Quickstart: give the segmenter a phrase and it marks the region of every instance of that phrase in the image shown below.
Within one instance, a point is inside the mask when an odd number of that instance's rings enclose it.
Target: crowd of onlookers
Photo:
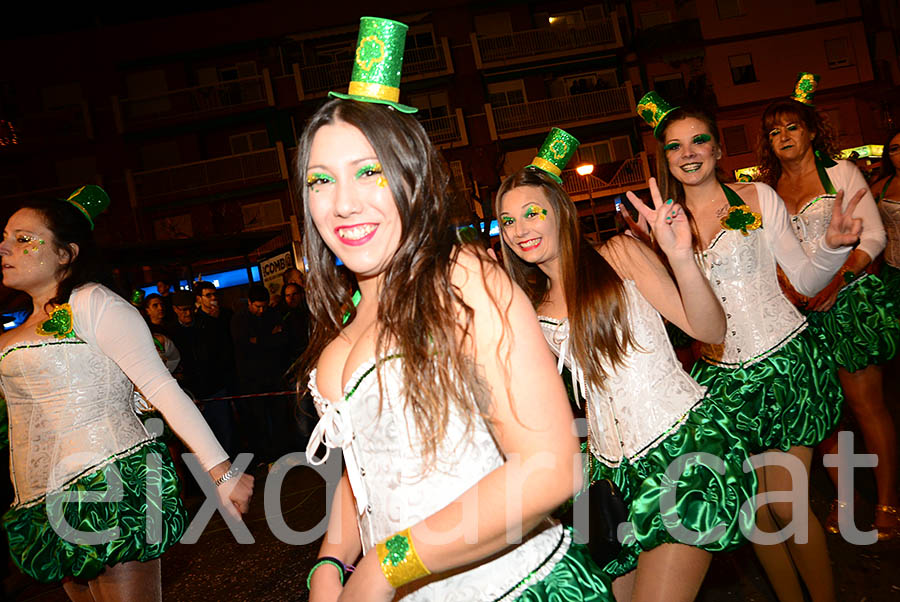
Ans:
[[[297,404],[291,366],[307,346],[309,321],[301,271],[292,268],[283,274],[283,284],[278,295],[271,295],[264,285],[257,283],[248,285],[246,293],[232,308],[224,306],[220,293],[213,283],[201,280],[194,283],[191,290],[171,291],[167,282],[157,282],[158,293],[132,299],[140,308],[154,337],[159,354],[185,390],[194,397],[208,423],[227,452],[233,457],[242,452],[254,453],[254,464],[270,463],[287,453],[301,449],[300,441],[308,427],[312,404]]]

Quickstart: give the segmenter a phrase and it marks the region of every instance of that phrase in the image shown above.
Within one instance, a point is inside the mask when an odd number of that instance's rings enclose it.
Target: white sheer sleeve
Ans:
[[[836,191],[844,190],[844,209],[859,189],[865,192],[852,217],[862,219],[862,230],[859,243],[856,248],[864,252],[873,260],[884,250],[887,240],[886,234],[880,214],[870,189],[861,172],[853,163],[840,159],[835,166],[827,169],[827,171]]]
[[[790,226],[789,215],[783,201],[772,188],[764,184],[757,183],[756,187],[762,214],[763,230],[768,238],[777,262],[796,290],[806,296],[814,296],[830,281],[847,258],[852,248],[848,246],[835,249],[828,247],[823,236],[819,241],[819,249],[810,257],[805,254],[799,241]]]
[[[159,410],[174,431],[197,456],[202,466],[207,470],[228,458],[194,403],[181,389],[159,357],[149,330],[139,312],[126,301],[102,285],[92,283],[78,288],[69,296],[73,312],[75,333],[84,341],[97,347],[113,360],[140,390],[151,404]]]

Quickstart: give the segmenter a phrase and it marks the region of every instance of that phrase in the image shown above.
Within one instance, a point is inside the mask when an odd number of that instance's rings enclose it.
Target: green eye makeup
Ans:
[[[667,152],[669,151],[678,149],[681,145],[677,142],[670,142],[663,147],[663,150]]]
[[[312,173],[307,176],[307,185],[311,187],[317,184],[331,183],[335,182],[335,178],[327,174],[321,173]]]
[[[372,163],[374,164],[369,164],[362,167],[357,171],[355,177],[358,179],[363,176],[366,175],[382,174],[382,167],[380,163]]]
[[[534,205],[529,205],[526,210],[525,217],[528,218],[538,215],[542,221],[546,219],[547,210],[538,206]]]
[[[795,131],[798,129],[798,125],[796,124],[790,124],[785,128],[789,131]]]
[[[711,141],[711,135],[707,134],[698,134],[692,138],[692,143],[697,144],[703,144],[707,143]]]
[[[504,226],[509,226],[513,224],[515,220],[512,218],[508,216],[502,216],[501,219],[501,224]]]

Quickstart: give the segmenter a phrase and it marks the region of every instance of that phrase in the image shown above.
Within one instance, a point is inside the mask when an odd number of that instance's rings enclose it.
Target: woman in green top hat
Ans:
[[[798,290],[812,296],[822,289],[842,265],[859,235],[860,223],[851,216],[864,191],[856,191],[847,208],[835,203],[828,229],[811,258],[805,254],[790,227],[789,217],[777,193],[766,184],[723,184],[718,180],[716,168],[722,153],[714,118],[702,110],[669,106],[656,92],[647,93],[639,104],[637,113],[651,125],[658,142],[658,168],[662,197],[683,205],[692,228],[694,252],[726,313],[727,326],[724,343],[702,345],[702,355],[691,373],[699,384],[706,386],[709,401],[726,411],[754,453],[774,451],[757,470],[760,493],[794,490],[792,502],[763,499],[757,510],[757,528],[769,534],[805,515],[808,522],[793,527],[809,539],[789,537],[786,542],[769,545],[755,533],[753,546],[781,600],[801,600],[801,579],[815,601],[834,600],[834,587],[823,530],[809,509],[807,484],[792,480],[809,474],[813,448],[835,428],[840,414],[841,396],[830,352],[778,287],[776,265],[780,267]],[[782,466],[795,466],[792,474]],[[781,452],[793,458],[779,458]]]
[[[900,325],[895,314],[900,298],[890,296],[878,277],[866,270],[885,248],[886,235],[875,201],[860,170],[851,161],[835,160],[836,142],[834,133],[812,104],[819,76],[801,72],[791,97],[770,104],[762,115],[759,150],[761,181],[775,188],[784,201],[790,217],[792,229],[807,254],[812,254],[826,229],[837,190],[866,191],[853,215],[863,220],[860,240],[838,272],[823,290],[811,297],[798,294],[787,281],[782,283],[790,299],[827,338],[839,367],[838,374],[847,404],[861,429],[866,449],[879,457],[875,472],[878,497],[874,526],[879,530],[879,540],[900,536],[900,500],[897,487],[898,455],[895,425],[885,403],[881,364],[895,356],[900,340]],[[838,533],[838,508],[852,501],[835,499],[825,524],[829,531]],[[836,453],[837,432],[820,445],[822,454]],[[838,467],[830,467],[829,474],[837,487]]]
[[[579,489],[583,478],[579,452],[565,391],[528,300],[482,247],[458,242],[453,225],[449,180],[438,153],[408,107],[399,103],[399,81],[406,26],[393,21],[365,17],[362,21],[351,89],[323,105],[309,121],[298,147],[297,169],[303,180],[304,254],[309,264],[306,292],[312,318],[312,334],[299,377],[308,384],[320,417],[306,452],[311,463],[319,463],[317,448],[340,449],[347,469],[336,490],[329,527],[308,580],[312,601],[355,600],[611,600],[610,585],[583,545],[573,544],[571,532],[546,517]],[[352,284],[336,266],[337,257],[350,273]],[[358,303],[351,302],[354,289],[360,291]]]
[[[166,444],[149,432],[134,412],[134,387],[138,388],[196,455],[218,487],[217,492],[227,511],[237,518],[248,509],[253,477],[232,472],[227,456],[194,405],[163,366],[143,319],[131,304],[94,280],[97,268],[92,232],[96,217],[110,204],[107,194],[98,186],[85,186],[63,201],[28,200],[6,222],[1,247],[3,285],[26,292],[33,300],[33,311],[22,325],[0,336],[0,395],[6,399],[14,503],[2,518],[13,561],[27,575],[44,582],[64,580],[64,589],[73,601],[147,602],[161,599],[159,556],[182,537],[188,518],[179,498],[179,484]]]
[[[701,341],[719,342],[725,334],[725,315],[692,254],[690,226],[679,205],[671,203],[656,213],[651,226],[672,269],[671,275],[649,246],[626,234],[613,237],[597,250],[581,235],[577,208],[561,185],[560,174],[579,143],[565,132],[554,127],[532,164],[509,175],[498,190],[494,211],[500,221],[504,266],[533,302],[547,343],[558,356],[557,369],[570,368],[575,393],[585,403],[591,482],[608,479],[617,485],[627,506],[627,530],[620,553],[603,568],[614,580],[614,592],[618,600],[653,600],[690,601],[696,597],[713,553],[737,548],[753,528],[753,497],[757,491],[755,475],[742,469],[750,453],[728,416],[705,398],[704,391],[681,366],[668,339],[662,317],[667,318]],[[655,206],[661,209],[662,200],[652,179]]]

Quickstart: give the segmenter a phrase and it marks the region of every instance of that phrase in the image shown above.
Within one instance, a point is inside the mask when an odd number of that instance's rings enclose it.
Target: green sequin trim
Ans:
[[[40,347],[44,347],[49,345],[68,344],[87,344],[83,341],[79,340],[67,339],[68,340],[55,341],[51,341],[44,343],[24,345],[16,345],[5,350],[0,357],[0,362],[13,351],[20,349],[27,349]]]
[[[390,538],[385,542],[385,546],[388,552],[384,559],[383,563],[389,562],[395,567],[402,563],[408,555],[410,550],[410,544],[408,538],[402,535],[397,534]]]
[[[37,334],[43,336],[53,336],[58,339],[71,338],[75,337],[73,316],[71,307],[67,302],[55,308],[51,314],[49,319],[39,325],[36,329]]]

